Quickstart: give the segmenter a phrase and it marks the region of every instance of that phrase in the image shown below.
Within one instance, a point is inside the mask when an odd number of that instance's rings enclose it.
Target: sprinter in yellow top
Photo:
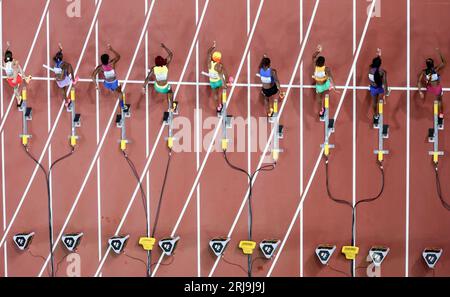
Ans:
[[[206,66],[208,70],[209,82],[214,94],[214,99],[218,102],[217,111],[222,111],[222,103],[219,96],[221,88],[227,89],[227,85],[226,82],[228,78],[228,75],[225,68],[221,62],[222,56],[221,52],[215,50],[216,46],[216,42],[214,41],[213,45],[208,49],[207,54]]]
[[[159,55],[155,59],[155,65],[151,69],[144,82],[143,87],[143,91],[145,94],[147,84],[152,76],[153,75],[155,79],[154,86],[155,91],[162,94],[167,94],[167,100],[170,107],[172,107],[172,101],[173,93],[171,88],[168,82],[168,74],[169,70],[168,67],[173,57],[172,51],[163,44],[165,43],[161,43],[161,47],[168,53],[166,59]]]
[[[312,57],[313,63],[314,74],[312,77],[316,83],[315,88],[316,86],[316,97],[320,105],[320,109],[319,116],[322,117],[325,110],[323,104],[323,99],[326,94],[328,94],[331,89],[335,90],[333,77],[330,68],[325,65],[325,58],[322,56],[318,56],[322,50],[322,46],[318,45]]]

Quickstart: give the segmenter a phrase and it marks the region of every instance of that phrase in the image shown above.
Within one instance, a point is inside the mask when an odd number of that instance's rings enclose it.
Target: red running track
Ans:
[[[311,85],[311,55],[317,44],[322,43],[328,66],[332,67],[337,86],[344,86],[351,67],[354,48],[359,43],[367,17],[366,10],[370,2],[363,0],[320,0],[308,40],[304,40],[316,0],[264,1],[259,15],[260,0],[209,1],[198,34],[198,44],[189,55],[205,1],[155,1],[147,28],[148,33],[138,50],[136,61],[132,60],[152,0],[134,0],[132,4],[109,0],[101,5],[97,20],[93,19],[96,0],[83,0],[79,18],[66,16],[67,2],[51,2],[25,71],[40,79],[48,76],[43,66],[53,55],[59,42],[63,43],[66,60],[77,66],[92,20],[99,21],[88,40],[78,73],[82,79],[89,78],[98,57],[110,42],[122,57],[116,72],[122,80],[131,69],[126,89],[127,99],[132,105],[132,117],[127,121],[128,153],[140,174],[154,149],[143,185],[149,197],[152,225],[167,160],[166,131],[158,138],[165,104],[162,96],[150,91],[148,99],[141,92],[141,84],[154,56],[162,53],[159,43],[163,42],[174,51],[170,80],[193,83],[179,85],[180,113],[175,122],[175,130],[180,136],[188,131],[192,139],[182,138],[176,143],[156,234],[157,239],[169,236],[172,232],[190,192],[195,190],[175,233],[181,237],[173,258],[164,258],[155,276],[246,276],[247,259],[237,247],[239,241],[247,238],[248,207],[237,217],[248,186],[245,176],[227,167],[219,147],[209,155],[199,179],[198,190],[194,183],[198,170],[204,159],[216,120],[210,87],[205,86],[206,78],[197,74],[204,69],[206,50],[215,39],[229,73],[236,74],[242,60],[242,69],[229,108],[235,123],[230,160],[239,167],[256,169],[267,140],[263,132],[269,132],[257,86],[256,69],[263,52],[269,55],[283,85],[288,84],[303,40],[305,44],[303,68],[297,72],[281,120],[285,128],[285,138],[281,140],[282,153],[275,170],[259,174],[255,182],[253,196],[253,237],[256,242],[272,238],[283,239],[310,178],[323,141],[323,125],[318,121],[314,91],[309,87],[299,88],[300,84]],[[439,46],[447,59],[450,54],[445,34],[450,28],[445,14],[449,4],[436,0],[380,1],[378,15],[371,19],[356,67],[355,86],[367,86],[366,71],[377,47],[383,48],[383,65],[389,73],[389,83],[394,88],[385,107],[386,122],[391,126],[390,137],[385,143],[390,152],[385,161],[386,183],[382,197],[378,201],[358,207],[356,217],[356,243],[361,249],[356,261],[356,276],[367,276],[367,253],[371,246],[384,245],[392,249],[381,268],[381,276],[431,276],[420,254],[425,247],[441,247],[445,251],[435,271],[435,276],[449,276],[450,268],[447,253],[450,243],[447,237],[450,215],[441,205],[436,195],[433,167],[428,152],[433,146],[426,141],[427,129],[432,126],[432,97],[422,101],[414,89],[408,90],[407,67],[410,60],[410,86],[415,88],[417,75],[428,56],[438,59],[433,49]],[[124,215],[137,184],[118,147],[119,130],[107,122],[114,111],[115,98],[102,87],[97,97],[93,83],[82,81],[77,86],[77,111],[82,114],[81,138],[74,155],[58,165],[52,175],[54,237],[66,224],[65,232],[85,232],[77,251],[81,260],[80,276],[95,276],[100,264],[102,276],[145,276],[145,253],[137,242],[146,233],[144,210],[138,194],[124,219]],[[21,132],[21,115],[14,106],[6,113],[12,94],[11,88],[3,80],[2,101],[2,194],[1,215],[5,245],[1,246],[0,273],[4,276],[37,276],[48,254],[47,197],[43,175],[39,172],[31,179],[35,165],[24,153],[18,136]],[[338,251],[351,240],[351,211],[331,201],[326,194],[324,164],[320,163],[305,199],[303,210],[293,226],[271,276],[342,276],[350,274],[350,264]],[[377,145],[377,132],[371,128],[370,99],[366,90],[352,90],[352,79],[331,140],[336,146],[330,156],[330,185],[335,195],[351,202],[372,195],[380,188],[373,151]],[[43,160],[44,167],[69,150],[67,137],[70,132],[69,114],[64,111],[55,124],[61,102],[59,91],[53,81],[35,79],[28,88],[29,103],[33,108],[31,152],[39,157],[48,139],[49,129],[57,124]],[[15,56],[23,65],[30,50],[46,1],[29,1],[2,1],[2,46],[9,40]],[[445,153],[439,164],[444,195],[449,196],[448,133],[447,129],[440,132],[440,147]],[[227,235],[236,217],[236,224],[223,259],[218,264],[208,245],[210,238]],[[120,225],[120,234],[130,234],[124,255],[108,254],[104,260],[108,240]],[[328,267],[321,266],[313,251],[319,243],[334,243],[338,248]],[[58,242],[55,252],[58,276],[70,275],[72,259]],[[36,233],[28,252],[19,251],[12,241],[13,234],[30,231]],[[253,268],[253,276],[266,276],[274,261],[257,259]],[[410,18],[411,37],[409,56],[407,51],[408,1],[411,5]],[[247,58],[245,49],[253,23],[257,22]],[[331,114],[335,112],[340,95],[331,93]],[[25,20],[27,30],[19,30],[15,22],[17,16]],[[445,68],[441,78],[446,88],[450,79]],[[152,263],[158,262],[160,251],[157,247],[152,254]],[[245,122],[252,115],[252,128],[249,136]],[[128,21],[126,27],[115,20],[115,14]],[[196,107],[201,109],[201,123],[196,118]],[[198,154],[194,149],[198,139],[202,149]],[[23,197],[23,204],[15,216],[16,209]],[[254,258],[263,256],[258,249]],[[73,214],[67,217],[75,202]]]

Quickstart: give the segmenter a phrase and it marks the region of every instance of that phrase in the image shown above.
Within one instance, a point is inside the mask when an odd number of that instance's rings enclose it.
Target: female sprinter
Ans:
[[[74,75],[73,68],[71,64],[63,60],[63,49],[61,44],[59,44],[59,51],[54,55],[53,59],[55,63],[53,70],[55,74],[55,78],[57,85],[62,91],[63,99],[65,102],[65,106],[67,107],[70,105],[71,101],[67,95],[68,87],[72,81],[72,85],[75,85],[77,81],[77,78],[73,79],[75,77]]]
[[[120,101],[120,105],[123,110],[125,108],[123,100],[123,96],[122,92],[121,87],[116,76],[115,67],[117,63],[120,59],[120,55],[114,50],[110,44],[108,44],[107,49],[114,53],[115,57],[111,59],[109,55],[105,53],[105,54],[101,55],[101,64],[96,67],[92,74],[92,79],[95,85],[97,90],[99,89],[98,82],[97,84],[96,77],[98,73],[103,73],[104,79],[104,86],[109,90],[115,93],[118,97]]]
[[[329,94],[329,91],[332,89],[336,91],[334,84],[334,80],[330,68],[325,65],[325,58],[322,56],[318,56],[322,50],[322,46],[318,45],[312,57],[313,60],[314,74],[312,77],[316,83],[315,88],[316,86],[316,97],[320,105],[320,110],[319,115],[321,119],[324,114],[325,109],[324,108],[323,101],[324,95]]]
[[[218,51],[214,51],[216,47],[216,42],[214,41],[213,45],[208,49],[207,53],[207,57],[206,66],[207,66],[210,85],[213,91],[215,100],[218,102],[217,110],[219,113],[222,109],[222,102],[219,95],[222,88],[227,90],[227,85],[226,83],[228,75],[225,68],[221,62],[222,54]]]
[[[377,56],[373,60],[369,70],[368,76],[370,83],[370,93],[373,100],[374,116],[375,119],[378,119],[379,115],[377,106],[378,102],[381,98],[385,101],[383,102],[386,103],[386,97],[389,96],[389,92],[387,80],[387,72],[383,69],[381,67],[382,62],[381,57],[381,49],[377,49]]]
[[[152,76],[153,74],[155,78],[154,88],[157,92],[163,94],[167,94],[167,101],[170,110],[174,108],[172,100],[173,94],[170,86],[168,82],[168,74],[169,70],[168,67],[173,57],[172,51],[166,47],[162,42],[161,47],[167,52],[167,56],[168,57],[164,58],[158,55],[155,59],[155,66],[152,67],[144,82],[143,90],[145,94],[147,84]]]
[[[272,107],[270,99],[274,96],[277,95],[280,90],[280,84],[278,78],[276,69],[271,68],[271,61],[266,54],[264,54],[259,66],[259,75],[262,83],[262,87],[261,92],[264,98],[264,101],[267,107],[268,112],[267,113],[268,117],[273,116],[274,111]],[[283,98],[284,95],[281,91],[280,98]]]
[[[16,99],[17,103],[17,107],[21,107],[22,103],[21,94],[20,96],[22,83],[23,79],[27,85],[32,78],[30,74],[30,76],[26,76],[23,70],[18,61],[13,58],[13,53],[9,48],[11,43],[7,42],[7,46],[6,50],[4,54],[4,69],[6,73],[7,79],[8,84],[14,89],[14,95]]]
[[[419,76],[418,83],[419,93],[421,98],[423,99],[425,98],[424,94],[421,89],[423,85],[421,84],[425,81],[425,86],[427,90],[427,93],[430,93],[435,96],[436,100],[438,100],[439,104],[439,116],[442,120],[443,116],[443,107],[442,100],[443,92],[442,87],[440,83],[440,72],[446,64],[446,61],[438,48],[436,50],[440,57],[441,62],[439,66],[435,67],[433,59],[430,58],[426,59],[426,69],[422,70]]]

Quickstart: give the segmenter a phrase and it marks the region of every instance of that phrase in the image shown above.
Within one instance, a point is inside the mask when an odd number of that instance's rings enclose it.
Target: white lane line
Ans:
[[[278,251],[274,259],[267,275],[269,277],[272,273],[275,266],[283,250],[287,240],[292,230],[293,226],[300,211],[303,207],[304,200],[306,199],[308,192],[314,178],[323,155],[323,147],[319,154],[314,168],[307,185],[296,210]],[[347,92],[347,88],[353,75],[354,65],[356,65],[367,31],[371,18],[371,13],[367,13],[368,15],[362,35],[352,64],[350,70],[343,93],[342,93],[338,107],[333,118],[337,121],[340,110],[344,99]],[[377,0],[374,0],[371,6],[369,11],[372,12],[374,9]]]
[[[101,158],[99,157],[96,162],[97,178],[97,227],[98,235],[97,233],[98,241],[98,261],[102,260],[101,259],[102,253],[102,227],[101,212],[102,214],[101,201],[102,197],[101,192]],[[95,90],[96,110],[96,143],[98,146],[100,139],[100,93],[98,89]],[[99,41],[99,23],[98,18],[95,23],[95,63],[94,68],[99,64]],[[95,0],[95,5],[97,5],[98,0]]]
[[[23,71],[25,72],[27,68],[29,62],[33,51],[35,47],[38,36],[40,31],[42,27],[43,22],[49,7],[50,1],[51,0],[47,0],[47,1],[42,14],[35,34],[33,39],[32,44],[24,64],[23,65]],[[14,99],[14,95],[13,95],[8,105],[6,112],[2,118],[2,120],[0,126],[0,131],[3,131],[4,127],[5,124],[11,109]]]
[[[356,103],[357,105],[356,96],[356,91],[355,87],[353,87],[352,106],[352,205],[355,206],[356,202],[356,120]],[[353,40],[352,54],[354,55],[356,50],[356,26],[357,28],[356,19],[356,0],[353,0],[353,19],[352,24],[353,22],[353,28],[352,32]],[[355,222],[353,231],[355,243],[354,241],[355,246],[356,244],[356,217],[357,211],[355,208],[354,212]],[[356,63],[353,67],[353,86],[356,85]],[[356,275],[356,261],[353,259],[352,264],[353,275]]]
[[[2,165],[1,169],[2,181],[2,204],[3,226],[3,230],[7,229],[6,228],[6,189],[5,166],[4,141],[4,131],[1,131],[1,159]],[[4,116],[4,107],[3,84],[3,71],[0,71],[0,110],[1,118],[5,117]],[[3,1],[0,1],[0,15],[1,19],[0,24],[0,53],[3,53]],[[5,245],[3,250],[4,258],[4,276],[6,277],[8,276],[7,253],[7,245]]]
[[[8,226],[0,242],[0,248],[6,240],[8,234],[27,196],[29,190],[36,174],[39,168],[39,165],[36,165],[31,177],[21,198],[18,205]],[[41,154],[38,160],[39,163],[41,163],[43,159],[50,142],[62,113],[64,106],[64,102],[62,102],[58,113],[56,117],[55,122],[49,134]],[[81,63],[82,58],[91,34],[93,29],[94,23],[97,17],[99,9],[103,0],[100,0],[98,6],[94,15],[94,19],[93,20],[83,47],[81,56],[74,72],[75,76]]]
[[[303,42],[292,73],[290,80],[290,84],[292,84],[297,74],[306,46],[308,40],[310,35],[311,31],[320,2],[320,0],[316,0],[316,1],[311,17],[305,37],[305,39]],[[249,192],[249,188],[243,198],[241,205],[231,227],[227,237],[230,237],[234,230],[248,198]],[[271,129],[271,133],[265,147],[258,164],[256,168],[260,168],[264,160],[274,135],[274,129]],[[287,88],[278,116],[275,120],[278,122],[284,110],[286,103],[288,100],[292,88]],[[221,259],[222,258],[218,257],[215,262],[209,274],[210,278],[212,276]],[[253,178],[252,183],[252,187],[254,184],[256,179],[260,172],[256,172]]]
[[[209,83],[205,82],[201,82],[191,81],[192,82],[184,81],[169,81],[170,84],[184,86],[209,86]],[[281,88],[306,89],[315,89],[315,85],[299,84],[286,84],[280,83]],[[337,85],[336,89],[340,90],[349,89],[364,90],[369,91],[369,87],[366,85],[357,86],[349,85],[346,87]],[[391,91],[418,91],[417,87],[395,86],[390,86]],[[262,85],[257,83],[235,83],[235,87],[242,87],[246,88],[249,86],[252,88],[261,88]],[[40,77],[33,77],[33,81],[40,81],[55,80],[54,78]],[[144,80],[127,80],[127,84],[138,84],[142,85],[144,82]],[[80,78],[77,83],[92,83],[92,79]],[[445,92],[450,92],[450,87],[444,87],[443,90]],[[119,80],[120,84],[124,82],[124,80]],[[153,81],[149,81],[149,85],[155,82]],[[103,80],[99,78],[98,82],[102,82]],[[427,89],[422,88],[423,92]]]
[[[150,141],[149,139],[150,133],[149,104],[149,94],[148,90],[149,88],[147,84],[145,98],[146,102],[146,121],[145,138],[146,152],[145,156],[148,158],[150,151]],[[147,237],[150,237],[151,217],[150,208],[151,210],[150,203],[150,172],[147,172],[146,177],[146,210],[147,218],[148,218],[146,223],[148,232],[147,233]],[[147,77],[149,70],[149,60],[148,56],[149,52],[148,47],[148,29],[145,34],[145,71],[144,76]],[[145,13],[149,12],[148,11],[148,0],[145,0]]]
[[[59,243],[59,241],[72,216],[80,198],[83,191],[86,185],[101,150],[116,113],[117,107],[118,109],[119,99],[117,99],[114,106],[106,127],[102,137],[91,162],[87,173],[84,179],[81,187],[74,202],[57,238],[54,245],[53,250],[55,250]],[[122,87],[122,92],[125,92],[127,81],[130,75],[138,53],[140,49],[141,44],[148,25],[155,1],[153,0],[149,11],[145,20],[143,28],[139,38],[138,43],[133,56]],[[40,271],[39,276],[43,276],[42,275],[51,255],[48,255],[45,262]]]
[[[216,126],[215,130],[199,171],[198,171],[192,187],[186,200],[182,210],[178,218],[174,228],[171,234],[172,238],[176,232],[191,199],[194,191],[198,183],[206,163],[214,145],[214,143],[222,124],[221,119]],[[237,73],[234,77],[235,81],[238,80],[244,64],[256,27],[263,5],[265,0],[261,0],[258,8],[253,26],[247,41],[247,43],[239,65]],[[231,90],[228,96],[228,100],[226,106],[230,104],[235,88],[235,84],[233,83]],[[163,253],[159,259],[152,274],[153,277],[156,273],[164,256]]]
[[[196,212],[197,216],[196,220],[197,228],[197,276],[201,278],[201,225],[200,190],[200,184],[198,184],[196,194]],[[200,136],[200,102],[199,86],[198,83],[195,87],[196,93],[196,99],[195,122],[195,131],[196,135],[195,139],[196,157],[196,170],[198,171],[200,164],[200,145],[201,141]],[[195,77],[197,84],[199,81],[199,71],[200,73],[199,64],[199,41],[197,40],[195,49],[196,51],[196,68]],[[198,0],[195,0],[195,21],[197,27],[198,23],[199,5]]]
[[[410,101],[411,97],[410,92],[411,79],[410,75],[411,67],[410,53],[411,47],[410,41],[411,31],[411,4],[410,0],[407,0],[407,59],[406,63],[407,67],[407,106],[406,129],[406,198],[406,205],[405,216],[406,220],[405,225],[405,277],[409,277],[409,237],[410,207]]]
[[[180,76],[179,81],[182,81],[184,77],[186,71],[191,57],[201,28],[203,23],[204,18],[210,1],[206,0],[203,10],[194,35],[187,57]],[[118,234],[123,224],[134,201],[137,192],[139,188],[139,183],[138,183],[126,209],[117,229],[115,234]],[[160,139],[165,125],[163,123],[160,128],[160,131],[154,143],[153,148],[154,150],[158,145]],[[102,261],[99,266],[95,276],[97,276],[103,265],[110,250],[110,247],[108,247],[107,251]],[[146,173],[153,157],[152,153],[147,160],[145,167],[141,176]],[[174,93],[174,100],[175,100],[181,85],[179,83]]]
[[[299,177],[299,191],[301,196],[303,192],[303,170],[304,172],[303,164],[304,166],[303,151],[304,124],[303,122],[304,118],[303,111],[304,111],[303,106],[303,89],[299,89],[300,99],[299,109],[300,125],[299,123],[300,131],[300,138],[299,136],[300,144],[299,148],[300,154],[300,164],[299,168],[300,172]],[[304,260],[303,256],[304,248],[304,226],[303,221],[304,209],[300,212],[299,221],[299,227],[300,231],[299,240],[299,250],[300,268],[299,266],[300,273],[300,277],[304,277]],[[303,0],[300,0],[300,11],[299,16],[300,30],[300,46],[303,41]],[[300,65],[300,83],[302,86],[304,82],[303,73],[303,60]]]

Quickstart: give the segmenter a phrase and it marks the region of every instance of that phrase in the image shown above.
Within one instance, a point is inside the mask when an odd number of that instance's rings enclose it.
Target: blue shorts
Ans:
[[[116,91],[117,87],[118,89],[119,83],[117,79],[111,82],[109,82],[105,80],[104,82],[104,86],[108,89],[112,91]]]
[[[384,94],[384,89],[381,85],[381,87],[375,87],[371,85],[370,88],[370,92],[372,97],[375,97],[379,95],[380,94]]]

